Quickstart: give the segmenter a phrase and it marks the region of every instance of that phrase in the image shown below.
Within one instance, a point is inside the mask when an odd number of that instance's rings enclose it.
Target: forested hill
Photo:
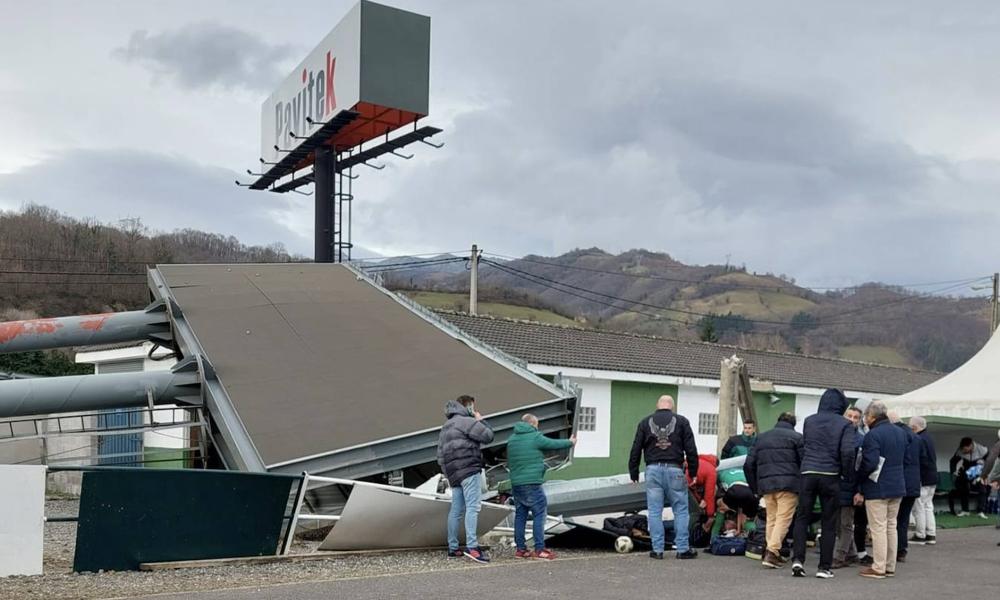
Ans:
[[[139,308],[148,302],[145,266],[158,263],[247,262],[285,262],[293,259],[280,243],[265,247],[244,245],[237,238],[193,230],[181,230],[170,233],[152,233],[137,219],[128,219],[114,226],[90,220],[78,220],[41,206],[29,206],[18,212],[0,212],[0,320],[38,316],[57,316]]]
[[[727,265],[686,265],[664,253],[636,250],[614,255],[593,247],[553,257],[529,256],[513,260],[485,256],[480,268],[480,296],[500,315],[544,315],[580,326],[729,343],[743,346],[950,371],[965,361],[984,344],[988,334],[988,302],[967,296],[970,282],[907,289],[876,283],[841,289],[810,289],[796,285],[793,278]],[[145,266],[160,263],[246,262],[287,262],[304,258],[292,256],[279,244],[264,247],[243,245],[237,238],[194,230],[154,233],[136,219],[112,225],[70,218],[45,207],[30,206],[19,212],[0,213],[0,320],[136,309],[148,301]],[[421,259],[395,259],[405,267],[380,274],[390,288],[406,290],[419,301],[460,309],[470,281],[463,263],[435,257],[429,267],[415,268]],[[529,306],[533,311],[510,309]]]
[[[724,342],[754,348],[794,352],[948,371],[963,363],[986,342],[989,327],[988,304],[983,298],[969,298],[970,282],[905,289],[875,282],[844,289],[810,289],[796,285],[794,278],[728,265],[686,265],[663,253],[635,250],[615,255],[593,247],[553,257],[529,256],[513,260],[485,257],[480,267],[480,290],[486,298],[509,298],[509,302],[548,310],[576,320],[580,326],[619,330],[677,338]],[[468,273],[442,273],[440,267],[391,271],[385,277],[390,287],[464,293],[468,288]]]

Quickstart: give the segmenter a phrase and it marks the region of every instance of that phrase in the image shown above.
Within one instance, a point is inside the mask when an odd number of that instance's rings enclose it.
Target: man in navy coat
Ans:
[[[861,491],[855,502],[865,501],[872,541],[873,564],[861,570],[860,575],[868,578],[881,579],[895,575],[897,552],[897,521],[901,500],[906,493],[904,466],[908,438],[902,430],[890,423],[886,406],[881,401],[874,401],[865,410],[865,421],[869,429],[863,440],[861,466],[857,473]]]

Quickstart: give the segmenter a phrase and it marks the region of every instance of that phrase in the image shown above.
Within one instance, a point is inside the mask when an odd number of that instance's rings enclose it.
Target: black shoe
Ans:
[[[902,550],[897,552],[897,556],[896,561],[899,562],[906,562],[907,552],[906,550]]]
[[[454,550],[448,550],[447,557],[448,558],[460,558],[464,556],[464,554],[462,550],[458,549]]]
[[[925,537],[925,545],[935,545],[936,543],[936,536],[933,536],[929,535]]]
[[[911,544],[924,545],[928,542],[926,537],[919,537],[914,534],[908,541]]]
[[[649,553],[649,557],[653,559],[662,560],[664,559],[664,555],[663,552],[659,552],[651,551]]]
[[[792,572],[793,576],[798,577],[805,577],[805,570],[802,564],[797,561],[793,563]]]
[[[869,566],[873,565],[874,560],[872,556],[868,555],[858,561],[858,564],[862,566]]]
[[[678,559],[693,559],[697,558],[698,554],[697,550],[691,549],[686,550],[688,551],[682,552],[677,552],[676,557]]]

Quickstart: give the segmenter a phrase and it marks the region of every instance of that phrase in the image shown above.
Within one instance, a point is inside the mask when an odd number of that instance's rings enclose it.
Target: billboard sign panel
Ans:
[[[283,155],[274,146],[286,151],[294,149],[319,128],[306,119],[322,124],[344,110],[358,111],[373,120],[380,113],[395,111],[388,121],[394,128],[427,114],[429,83],[429,46],[430,18],[413,13],[362,0],[332,30],[263,103],[261,117],[261,157],[267,162],[277,162]],[[349,146],[386,131],[386,127],[369,129],[343,140]]]

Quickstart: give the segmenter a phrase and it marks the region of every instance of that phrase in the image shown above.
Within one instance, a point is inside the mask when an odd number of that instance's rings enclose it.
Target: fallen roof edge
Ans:
[[[449,336],[462,342],[467,346],[526,380],[552,393],[555,399],[566,399],[576,397],[572,393],[536,375],[527,368],[527,362],[480,340],[466,332],[456,325],[427,308],[401,294],[396,293],[384,287],[350,263],[340,263],[346,268],[374,288]]]

